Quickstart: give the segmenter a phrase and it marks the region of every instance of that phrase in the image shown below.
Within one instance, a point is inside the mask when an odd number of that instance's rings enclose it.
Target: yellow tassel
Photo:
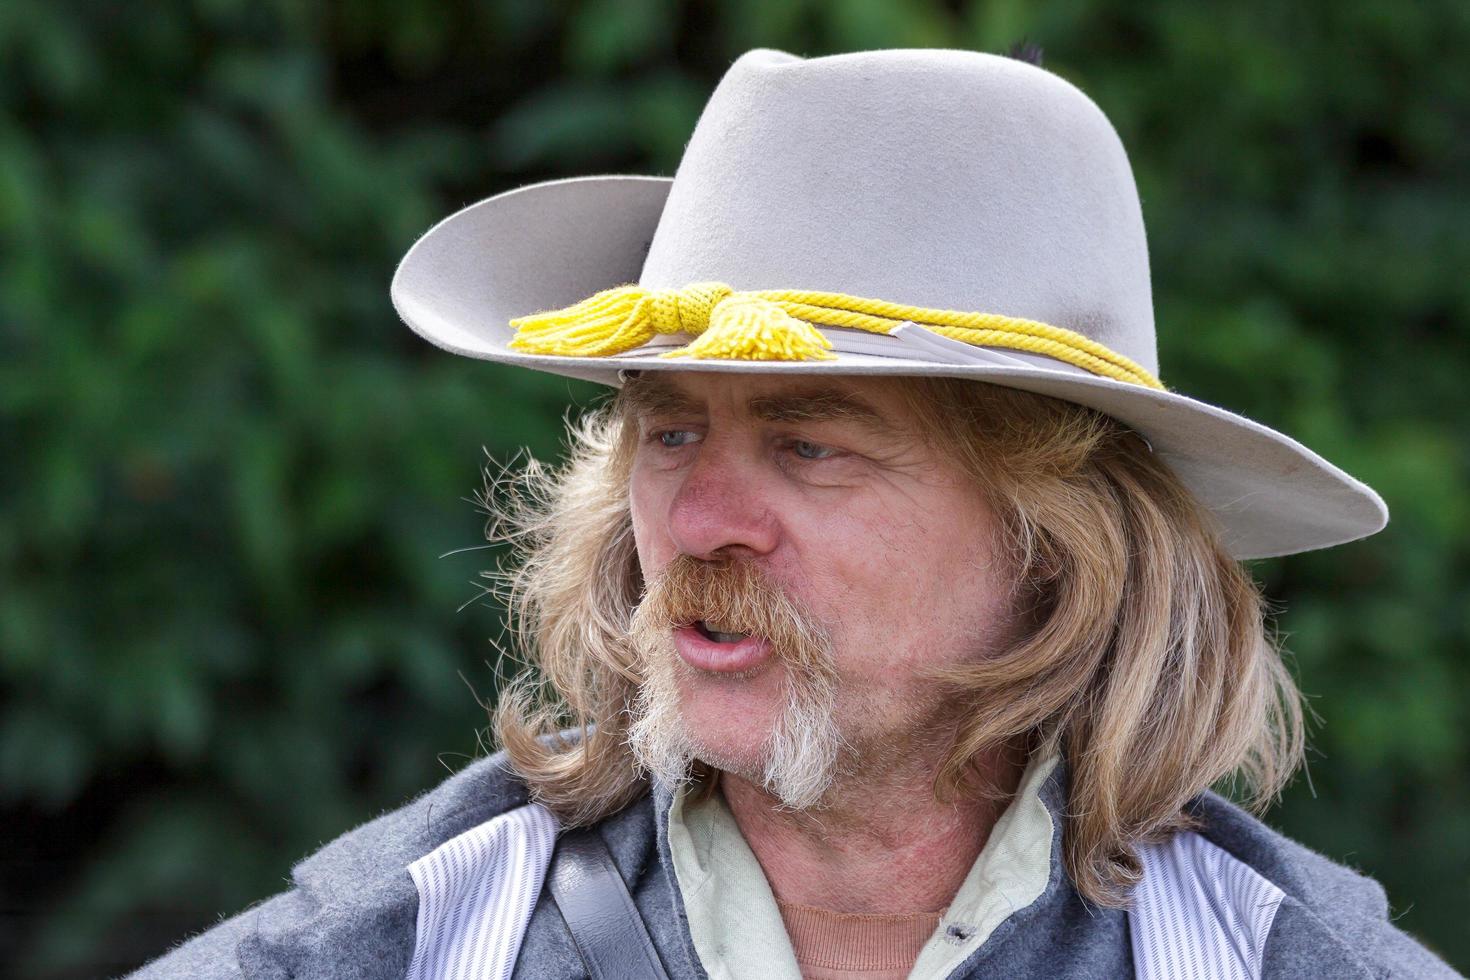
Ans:
[[[605,290],[564,309],[540,312],[511,320],[510,325],[518,331],[509,344],[511,348],[537,354],[585,356],[605,356],[640,346],[652,338],[655,332],[646,313],[648,293],[634,284]]]
[[[708,326],[687,346],[659,355],[666,358],[690,357],[716,359],[769,360],[833,360],[836,356],[827,352],[832,346],[829,340],[811,324],[791,316],[775,302],[736,293],[720,301],[710,314]]]
[[[518,331],[509,343],[510,348],[534,353],[567,356],[607,356],[640,347],[657,335],[684,332],[699,334],[708,325],[714,309],[733,292],[730,286],[716,282],[695,283],[678,290],[649,290],[635,284],[609,288],[564,309],[545,311],[508,321]]]

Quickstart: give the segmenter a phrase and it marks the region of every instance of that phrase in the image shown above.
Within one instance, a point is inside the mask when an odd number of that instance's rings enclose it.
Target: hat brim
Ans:
[[[1332,546],[1374,534],[1387,523],[1387,507],[1376,492],[1292,438],[1230,411],[1180,394],[1032,363],[952,364],[909,358],[837,351],[835,360],[794,362],[676,359],[629,353],[611,359],[531,355],[509,349],[511,318],[568,305],[603,289],[638,280],[672,181],[668,178],[616,175],[563,179],[529,185],[485,199],[445,218],[422,236],[402,259],[392,280],[391,299],[404,322],[426,340],[453,353],[616,386],[622,370],[960,377],[1052,396],[1096,409],[1136,429],[1220,522],[1230,554],[1240,559],[1273,557]],[[820,284],[732,283],[737,288],[820,288]]]

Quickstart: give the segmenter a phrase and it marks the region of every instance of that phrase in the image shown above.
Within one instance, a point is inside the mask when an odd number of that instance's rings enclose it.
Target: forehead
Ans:
[[[755,420],[778,421],[849,421],[877,429],[903,429],[913,422],[901,385],[904,379],[700,372],[644,372],[626,382],[621,396],[627,408],[637,417],[687,413],[727,413]]]

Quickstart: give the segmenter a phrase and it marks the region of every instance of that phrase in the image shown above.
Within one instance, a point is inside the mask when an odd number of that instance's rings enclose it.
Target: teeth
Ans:
[[[702,621],[701,625],[706,633],[712,640],[722,643],[734,643],[746,638],[747,634],[728,630],[720,629],[724,624],[713,624],[707,621]]]

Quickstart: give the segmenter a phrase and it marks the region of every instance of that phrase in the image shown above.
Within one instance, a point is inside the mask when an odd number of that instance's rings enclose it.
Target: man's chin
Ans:
[[[834,716],[834,699],[830,684],[791,693],[782,682],[785,671],[767,671],[747,682],[712,682],[689,671],[654,669],[640,691],[629,736],[630,745],[641,765],[656,778],[671,780],[685,776],[695,760],[759,786],[792,810],[815,806],[832,786],[844,741]]]
[[[720,710],[704,710],[697,697],[691,702],[687,697],[682,697],[676,713],[678,736],[684,755],[711,768],[759,782],[766,765],[770,732],[780,719],[777,711],[770,712],[768,717],[750,709],[737,713]]]
[[[778,716],[771,724],[758,729],[751,727],[711,731],[710,727],[698,727],[698,718],[690,718],[689,752],[691,756],[711,768],[749,783],[774,797],[786,808],[801,810],[819,806],[831,787],[837,772],[842,741],[835,726],[795,726]]]
[[[768,788],[772,748],[769,728],[759,731],[753,729],[723,730],[719,722],[728,723],[729,719],[703,719],[697,714],[688,715],[681,711],[645,717],[634,728],[632,744],[641,765],[653,775],[664,780],[676,780],[683,777],[694,762],[757,786]]]
[[[722,743],[699,740],[690,746],[690,753],[693,758],[708,767],[758,784],[762,781],[767,762],[760,745],[729,745]]]

